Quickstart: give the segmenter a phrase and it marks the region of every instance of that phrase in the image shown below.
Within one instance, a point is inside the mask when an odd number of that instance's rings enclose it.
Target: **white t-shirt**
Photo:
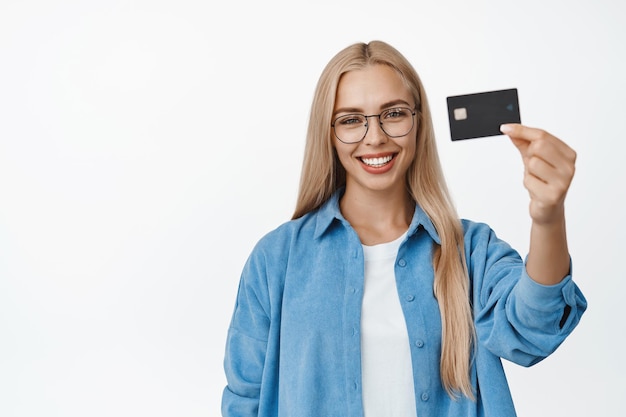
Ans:
[[[413,377],[408,335],[404,316],[402,312],[395,279],[394,266],[399,248],[406,235],[406,233],[392,242],[371,246],[363,246],[365,261],[365,277],[361,324],[361,348],[363,401],[364,417],[416,417],[416,410]]]

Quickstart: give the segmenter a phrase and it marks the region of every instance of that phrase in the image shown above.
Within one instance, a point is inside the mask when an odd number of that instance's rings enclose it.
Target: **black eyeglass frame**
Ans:
[[[415,125],[415,117],[418,111],[414,108],[404,107],[394,107],[392,108],[386,109],[379,114],[367,115],[360,113],[351,113],[339,116],[332,121],[331,125],[333,132],[334,136],[340,141],[345,144],[354,144],[363,141],[367,134],[369,130],[369,117],[378,117],[378,123],[381,129],[385,134],[387,136],[391,138],[396,138],[405,136],[410,133]],[[342,118],[348,117],[349,116],[361,116],[365,118],[367,122],[365,125],[365,132],[360,140],[351,142],[347,142],[341,139],[337,134],[335,129],[335,125],[338,120]],[[405,134],[399,135],[391,135],[387,133],[381,120],[380,116],[388,112],[395,110],[409,110],[412,116],[411,117],[412,124],[410,129]]]

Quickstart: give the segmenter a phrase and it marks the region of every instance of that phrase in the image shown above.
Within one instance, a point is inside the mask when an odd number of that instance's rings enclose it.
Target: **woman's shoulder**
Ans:
[[[312,238],[315,230],[315,212],[311,212],[306,214],[299,218],[286,221],[268,232],[260,238],[256,246],[255,250],[275,250],[278,248],[284,248],[285,245],[290,245],[296,240],[307,239],[308,237]]]
[[[506,243],[500,240],[491,226],[483,222],[465,219],[461,219],[461,223],[463,228],[465,247],[475,248],[477,246],[490,245],[497,242]]]
[[[491,227],[486,223],[463,218],[460,219],[463,230],[465,237],[477,235],[491,234],[493,231]]]
[[[468,254],[472,254],[473,259],[482,255],[492,257],[508,257],[519,258],[518,252],[513,249],[509,243],[501,239],[492,228],[491,226],[483,222],[479,222],[465,219],[461,219],[464,233],[464,245]]]

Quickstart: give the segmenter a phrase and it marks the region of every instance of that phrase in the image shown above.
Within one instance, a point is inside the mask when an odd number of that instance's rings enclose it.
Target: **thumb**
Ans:
[[[520,153],[523,158],[525,158],[530,142],[529,140],[521,138],[520,136],[515,135],[515,132],[518,131],[521,125],[515,124],[504,124],[499,127],[501,132],[509,137],[512,143],[516,146]]]

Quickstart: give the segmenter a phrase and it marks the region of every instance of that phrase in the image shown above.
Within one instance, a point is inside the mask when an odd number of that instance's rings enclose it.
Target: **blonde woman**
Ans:
[[[500,358],[526,366],[533,365],[553,352],[578,323],[587,303],[570,276],[570,260],[565,233],[564,200],[574,173],[575,152],[557,138],[544,131],[520,125],[503,125],[502,130],[519,150],[525,166],[524,185],[530,194],[531,242],[526,262],[486,225],[458,219],[445,185],[437,153],[431,118],[423,86],[411,64],[389,44],[377,41],[349,46],[331,60],[320,77],[312,105],[299,195],[293,219],[263,237],[254,249],[243,271],[226,346],[225,368],[228,384],[221,399],[223,416],[306,417],[515,416],[515,412]]]

